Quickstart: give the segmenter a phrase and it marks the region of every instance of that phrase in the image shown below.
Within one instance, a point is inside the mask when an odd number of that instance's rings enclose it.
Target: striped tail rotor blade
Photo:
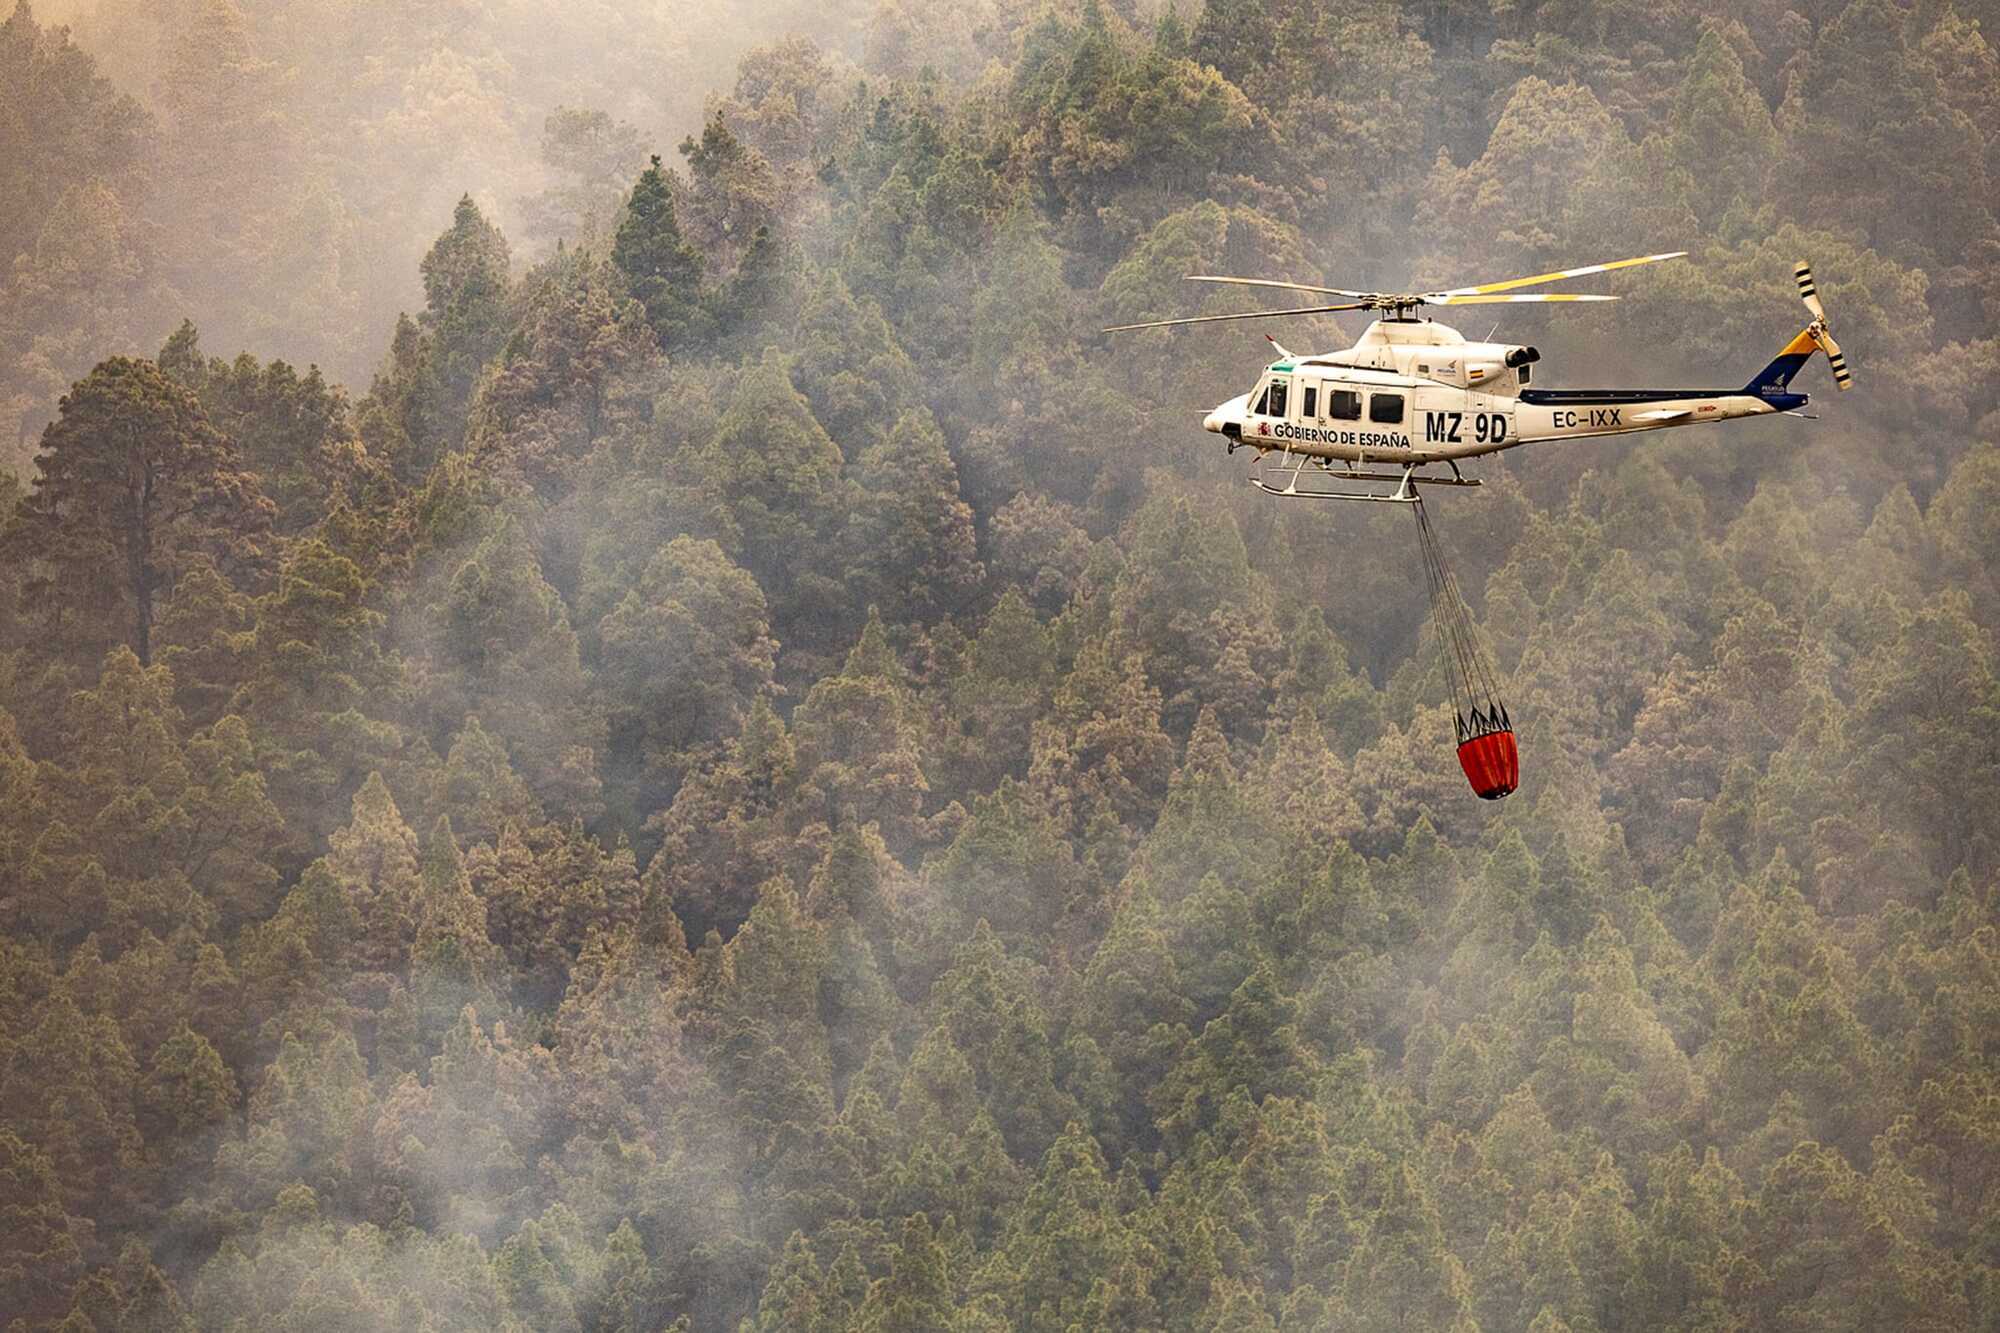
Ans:
[[[1795,265],[1795,275],[1801,298],[1815,320],[1823,321],[1827,318],[1818,294],[1809,263],[1801,261]]]
[[[1838,388],[1843,391],[1852,388],[1852,377],[1840,348],[1831,335],[1822,330],[1815,337],[1815,341],[1826,354]]]

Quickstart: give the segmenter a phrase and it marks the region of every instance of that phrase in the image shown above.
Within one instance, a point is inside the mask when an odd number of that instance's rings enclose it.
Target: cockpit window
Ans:
[[[1371,395],[1369,415],[1370,422],[1392,424],[1403,422],[1405,399],[1401,394],[1376,393]]]
[[[1258,390],[1250,409],[1251,414],[1261,415],[1265,414],[1268,387]]]
[[[1288,382],[1282,379],[1272,380],[1269,390],[1268,415],[1281,418],[1287,416]]]
[[[1327,414],[1330,419],[1341,420],[1358,420],[1361,413],[1361,401],[1359,392],[1344,390],[1331,390],[1328,395]]]

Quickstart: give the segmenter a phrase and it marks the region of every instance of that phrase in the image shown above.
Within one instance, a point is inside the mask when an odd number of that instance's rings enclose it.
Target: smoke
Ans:
[[[194,320],[212,351],[319,364],[330,378],[362,390],[376,368],[397,313],[423,305],[415,264],[469,193],[512,239],[518,262],[540,258],[560,240],[585,244],[601,238],[604,207],[550,208],[552,198],[575,204],[578,188],[623,190],[654,152],[675,164],[677,144],[701,132],[707,101],[729,91],[725,75],[745,52],[790,35],[806,35],[830,51],[858,55],[868,4],[715,6],[591,4],[551,6],[519,0],[467,6],[237,4],[232,0],[51,0],[32,9],[44,27],[66,26],[118,92],[133,98],[154,117],[149,155],[120,187],[155,225],[156,248],[140,250],[149,288],[122,331],[134,350],[148,354],[183,317]],[[559,137],[545,157],[550,118],[562,110],[600,114],[617,129],[611,160],[586,163]],[[60,371],[73,379],[89,368],[80,360]]]
[[[904,752],[863,755],[903,807],[879,873],[907,970],[817,1003],[818,1034],[796,1048],[754,1014],[719,1041],[716,1012],[688,1013],[687,972],[735,965],[717,948],[689,960],[644,934],[679,863],[642,878],[675,789],[730,742],[602,781],[607,740],[596,625],[668,538],[727,526],[673,489],[740,389],[776,388],[779,362],[644,358],[621,384],[595,459],[621,469],[607,496],[430,496],[472,520],[426,538],[379,644],[413,681],[409,746],[383,765],[412,829],[479,801],[486,857],[544,895],[509,906],[546,933],[475,984],[362,977],[322,1001],[361,1032],[299,1030],[245,1091],[248,1108],[204,1174],[179,1167],[190,1203],[153,1234],[163,1263],[235,1232],[187,1295],[204,1321],[339,1309],[359,1328],[520,1316],[553,1326],[621,1298],[617,1228],[629,1219],[647,1254],[703,1255],[701,1279],[769,1266],[758,1231],[821,1204],[765,1186],[776,1151],[750,1124],[749,1073],[839,1063],[833,1086],[882,1093],[937,1018],[927,993],[976,919],[1011,910],[1009,1012],[1071,1003],[1090,949],[1161,902],[1206,901],[1169,924],[1192,941],[1314,926],[1293,903],[1239,911],[1277,870],[1244,854],[1243,884],[1205,882],[1216,829],[1158,816],[1171,767],[1209,690],[1241,721],[1232,756],[1246,772],[1278,685],[1320,711],[1363,852],[1319,868],[1328,938],[1366,939],[1341,958],[1293,959],[1299,1002],[1321,1045],[1373,1043],[1328,1074],[1321,1103],[1348,1079],[1385,1103],[1321,1109],[1349,1152],[1414,1150],[1413,1112],[1470,1133],[1545,1116],[1492,1079],[1533,1067],[1527,1025],[1555,1026],[1646,1086],[1649,1119],[1680,1128],[1718,1085],[1682,1053],[1708,1034],[1658,1017],[1631,974],[1688,962],[1637,889],[1700,831],[1748,858],[1762,813],[1746,794],[1707,822],[1708,783],[1645,785],[1639,715],[1713,710],[1716,645],[1733,618],[1751,672],[1776,660],[1747,601],[1808,622],[1892,479],[1878,420],[1817,435],[1794,420],[1529,450],[1479,465],[1488,489],[1442,497],[1444,539],[1521,689],[1529,784],[1503,808],[1465,799],[1422,630],[1424,585],[1407,519],[1387,506],[1302,512],[1254,497],[1187,411],[1244,389],[1268,354],[1241,329],[1099,344],[1091,321],[1145,282],[1120,268],[1156,234],[1249,275],[1377,288],[1470,283],[1690,244],[1719,280],[1649,272],[1605,284],[1630,300],[1604,314],[1509,313],[1497,336],[1542,345],[1553,383],[1743,380],[1798,319],[1782,266],[1819,233],[1726,244],[1713,222],[1638,207],[1647,161],[1631,115],[1538,79],[1500,108],[1457,105],[1450,43],[1422,59],[1399,22],[1363,5],[1347,33],[1337,116],[1316,89],[1282,108],[1296,126],[1334,125],[1296,177],[1352,185],[1352,195],[1217,172],[1226,211],[1148,180],[1059,202],[1063,227],[1044,226],[1032,198],[934,273],[908,235],[946,251],[949,206],[835,199],[806,124],[779,172],[801,189],[788,240],[860,293],[852,324],[885,345],[803,389],[855,419],[833,442],[851,478],[887,429],[852,405],[897,380],[923,385],[996,570],[1026,586],[1048,636],[1045,671],[985,736],[947,729],[996,694],[951,683],[1002,580],[930,627],[895,626],[886,673],[853,692],[902,726],[932,771],[986,772],[992,736],[1026,735],[1013,777],[1043,798],[1060,749],[1087,731],[1151,765],[1075,807],[1023,816],[1011,855],[954,835],[990,813],[932,799]],[[863,3],[700,10],[684,5],[228,6],[44,0],[41,21],[69,21],[112,78],[158,114],[163,169],[150,194],[168,284],[127,333],[192,314],[209,349],[319,361],[359,395],[399,311],[423,303],[417,263],[467,192],[510,237],[517,272],[564,244],[602,247],[617,198],[651,150],[672,162],[744,52],[801,29],[835,50],[818,76],[828,88],[864,67],[919,77],[926,52],[906,40],[868,47]],[[1182,533],[1246,565],[1222,607],[1192,600],[1219,560],[1197,559],[1163,590],[1154,644],[1189,688],[1105,722],[1123,684],[1118,606],[1143,575],[1146,501],[1191,496]],[[794,784],[820,823],[735,845],[724,925],[781,873],[801,902],[866,783],[830,759]],[[980,71],[1014,57],[1024,14],[1003,13],[932,52],[944,72],[881,103],[924,133],[1005,86]],[[780,634],[777,698],[791,721],[862,631],[828,569],[813,569]],[[1120,1088],[1083,1107],[1091,1047],[1063,1046],[1036,1145],[1069,1113],[1117,1116]],[[507,846],[499,823],[590,819],[602,845]],[[761,771],[692,822],[736,836],[773,785]],[[476,715],[512,761],[451,775],[443,758]],[[1849,243],[1821,271],[1869,266],[1870,292],[1905,292],[1908,273]],[[192,80],[185,30],[225,43],[233,82]],[[1737,712],[1697,765],[1733,744],[1765,763],[1785,737],[1740,741],[1763,715]],[[658,1309],[734,1310],[741,1289],[655,1292]],[[1232,998],[1234,954],[1220,945],[1180,964],[1212,966],[1208,1012]],[[1555,101],[1579,130],[1553,149],[1519,141]],[[1052,928],[1036,911],[1085,882],[1097,897]],[[1678,830],[1630,851],[1612,815]],[[1551,189],[1506,193],[1532,172],[1577,187],[1582,213]],[[781,316],[755,334],[795,353],[806,335]],[[1851,307],[1875,340],[1900,336],[1855,295]],[[1621,793],[1659,791],[1664,810],[1618,809]],[[774,1080],[773,1116],[813,1097]],[[1401,1187],[1359,1166],[1371,1204]],[[1629,1175],[1654,1141],[1614,1143]],[[1254,804],[1236,825],[1280,840]],[[1370,107],[1395,129],[1370,143]],[[1029,963],[1041,929],[1063,938]]]

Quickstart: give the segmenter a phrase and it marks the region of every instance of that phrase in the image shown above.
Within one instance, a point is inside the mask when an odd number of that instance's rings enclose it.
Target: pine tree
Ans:
[[[858,474],[860,492],[845,539],[849,553],[846,583],[860,599],[880,606],[891,621],[928,620],[962,608],[981,583],[984,571],[977,559],[971,509],[959,495],[957,471],[937,424],[926,410],[904,414],[884,441],[862,452]]]
[[[605,725],[591,697],[577,637],[561,596],[544,575],[539,554],[522,519],[505,512],[492,520],[473,547],[446,560],[422,589],[423,600],[410,607],[409,629],[429,651],[423,700],[446,733],[470,711],[506,743],[513,761],[539,800],[593,816],[601,784],[595,765],[604,748]]]
[[[629,417],[623,387],[657,357],[639,305],[619,292],[612,267],[582,251],[560,253],[530,273],[523,283],[516,326],[481,393],[470,430],[475,456],[489,466],[520,477],[543,495],[558,499],[568,494],[602,441]]]
[[[671,352],[696,344],[707,334],[707,316],[701,304],[703,262],[699,253],[683,237],[676,215],[672,177],[656,154],[634,185],[617,228],[611,260],[624,276],[631,295],[643,305],[647,319],[662,347]]]
[[[820,648],[831,618],[823,608],[851,600],[839,583],[838,516],[849,510],[840,452],[814,418],[806,400],[793,386],[792,371],[774,347],[755,365],[744,366],[713,434],[692,461],[700,487],[733,524],[733,533],[724,544],[730,555],[752,573],[769,600],[778,637],[789,644],[795,640],[794,625]]]
[[[953,942],[970,932],[974,922],[984,921],[1009,949],[1047,962],[1071,948],[1080,949],[1094,903],[1086,894],[1087,885],[1058,823],[1025,786],[1005,778],[991,796],[975,798],[972,814],[947,849],[926,867],[925,880],[954,924]]]
[[[19,1317],[54,1316],[71,1283],[84,1267],[83,1246],[91,1240],[91,1223],[68,1214],[63,1204],[50,1157],[9,1130],[0,1130],[0,1212],[0,1300]]]
[[[111,643],[125,642],[145,665],[151,661],[155,620],[177,578],[197,556],[207,555],[235,573],[254,569],[258,541],[273,513],[232,447],[210,424],[193,396],[148,362],[120,357],[104,362],[63,399],[60,418],[44,433],[33,489],[19,503],[6,535],[5,554],[31,571],[23,583],[23,604],[51,637],[91,661]]]
[[[793,373],[814,414],[847,459],[858,459],[866,447],[885,440],[892,425],[916,405],[919,397],[916,369],[877,305],[854,296],[835,267],[821,273],[804,301],[790,345],[794,356]]]
[[[415,977],[432,1010],[451,1015],[469,998],[482,998],[491,993],[497,978],[499,957],[488,936],[486,904],[474,893],[448,817],[438,817],[420,863],[416,929],[410,948]]]
[[[842,671],[815,684],[795,717],[802,797],[818,804],[830,821],[876,822],[893,852],[908,846],[919,832],[917,823],[929,785],[922,768],[917,710],[878,615],[871,614]]]
[[[467,871],[478,899],[485,904],[491,939],[505,954],[523,998],[550,1002],[561,994],[571,965],[595,934],[638,925],[641,915],[641,887],[630,847],[621,843],[608,851],[576,821],[523,828],[507,823],[495,843],[475,845],[467,859]]]
[[[327,383],[316,365],[302,374],[281,359],[263,363],[245,352],[231,361],[203,359],[193,323],[185,321],[161,350],[158,364],[169,377],[195,392],[208,419],[236,450],[246,471],[256,473],[261,489],[275,503],[277,530],[295,536],[320,521],[336,491],[364,494],[374,482],[380,466],[367,455],[353,425],[346,393]]]
[[[431,337],[431,354],[446,420],[445,439],[454,439],[461,428],[474,390],[489,361],[500,351],[511,325],[509,305],[511,293],[510,254],[504,238],[468,194],[457,203],[451,227],[438,237],[420,264],[427,301],[422,324]]]
[[[166,67],[155,91],[168,129],[163,180],[183,218],[190,251],[184,261],[206,295],[233,277],[232,264],[252,251],[258,224],[269,216],[270,200],[279,196],[284,77],[276,64],[259,53],[246,15],[230,0],[191,0],[165,28]]]
[[[947,1326],[948,1312],[954,1304],[948,1256],[927,1216],[921,1212],[905,1218],[899,1243],[891,1252],[888,1275],[871,1285],[866,1302],[857,1313],[855,1327],[874,1333],[924,1333]]]
[[[444,764],[440,804],[467,842],[486,842],[494,839],[508,822],[525,828],[541,822],[541,806],[512,767],[504,743],[482,726],[477,715],[469,715],[452,743]]]
[[[142,1090],[151,1142],[197,1149],[202,1145],[192,1141],[199,1133],[220,1127],[234,1110],[239,1099],[236,1079],[208,1040],[183,1022],[175,1033],[153,1053]]]
[[[298,832],[317,841],[333,831],[348,797],[373,770],[392,766],[403,739],[397,727],[370,715],[395,677],[375,639],[386,618],[372,603],[374,586],[356,563],[321,540],[306,539],[289,547],[275,588],[256,600],[244,679],[228,706],[250,723],[261,770],[267,775],[275,801]]]
[[[1703,30],[1675,100],[1668,131],[1672,160],[1695,186],[1697,212],[1712,223],[1740,199],[1756,200],[1777,151],[1777,138],[1768,108],[1746,76],[1741,60],[1716,27]]]
[[[752,701],[771,690],[778,644],[771,638],[764,594],[751,575],[734,564],[715,542],[680,536],[656,552],[638,583],[597,626],[603,649],[599,684],[610,698],[613,755],[634,770],[663,775],[702,753],[715,751],[740,725]]]
[[[400,314],[380,368],[376,371],[368,394],[356,411],[357,430],[370,456],[386,465],[398,483],[415,487],[453,442],[445,436],[450,427],[437,367],[433,335],[406,314]]]

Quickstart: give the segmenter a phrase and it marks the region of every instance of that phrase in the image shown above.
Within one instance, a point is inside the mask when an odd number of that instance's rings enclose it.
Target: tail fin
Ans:
[[[1791,381],[1818,348],[1809,329],[1802,331],[1782,349],[1779,355],[1745,385],[1744,393],[1758,397],[1769,398],[1786,395]]]

